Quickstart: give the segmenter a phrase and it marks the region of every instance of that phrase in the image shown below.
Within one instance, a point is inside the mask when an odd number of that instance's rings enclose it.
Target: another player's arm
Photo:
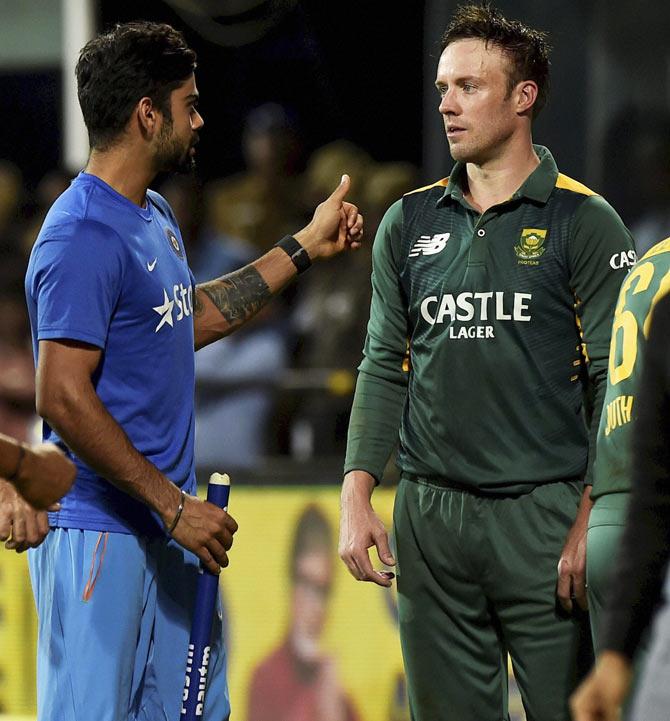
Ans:
[[[259,259],[239,270],[217,279],[196,286],[194,301],[194,325],[196,350],[232,332],[249,320],[275,295],[297,276],[296,267],[286,252],[278,248],[274,248]],[[295,238],[308,254],[311,262],[334,255],[349,247],[357,248],[360,244],[363,222],[356,206],[343,201],[351,183],[348,176],[343,176],[343,181],[327,200],[318,206],[312,220],[306,227],[295,234]]]
[[[615,270],[611,261],[634,248],[630,234],[615,211],[600,196],[593,196],[584,200],[573,219],[569,252],[570,282],[575,295],[577,312],[581,327],[589,381],[593,388],[593,408],[589,431],[589,454],[584,490],[576,519],[568,535],[559,561],[557,595],[564,609],[572,610],[572,598],[576,599],[580,606],[586,607],[585,575],[586,561],[586,533],[592,502],[590,498],[592,469],[595,457],[597,433],[606,389],[609,351],[613,314],[620,287],[627,270],[626,265]]]
[[[383,586],[391,586],[391,579],[374,571],[367,550],[375,545],[380,559],[389,566],[394,564],[385,527],[372,508],[371,496],[398,439],[398,431],[406,396],[407,373],[404,367],[408,323],[406,309],[402,296],[395,254],[399,245],[402,225],[402,201],[389,208],[380,226],[373,247],[373,294],[363,361],[360,367],[350,420],[342,491],[339,554],[352,575],[358,580],[371,581]]]
[[[46,509],[65,495],[71,486],[76,474],[75,466],[58,447],[50,443],[33,445],[20,442],[13,438],[0,434],[0,478],[6,479],[13,484],[26,501],[36,509]]]
[[[45,511],[35,510],[20,494],[14,485],[5,480],[0,478],[0,542],[4,542],[7,549],[22,552],[30,548],[37,547],[44,539],[49,531],[48,517]]]
[[[21,552],[29,548],[38,546],[46,536],[49,530],[48,518],[43,510],[51,506],[68,491],[75,477],[75,466],[54,444],[25,444],[0,433],[0,542],[6,542],[6,547]]]
[[[37,411],[58,434],[77,456],[98,473],[126,493],[143,502],[156,512],[167,528],[172,523],[181,501],[181,491],[135,448],[121,427],[106,409],[95,391],[92,378],[102,358],[102,351],[95,346],[69,340],[41,340],[36,382],[37,394]],[[220,566],[228,565],[227,551],[232,546],[232,537],[237,528],[235,521],[223,511],[215,506],[186,495],[181,518],[171,534],[175,540],[196,554],[211,572],[218,573]]]

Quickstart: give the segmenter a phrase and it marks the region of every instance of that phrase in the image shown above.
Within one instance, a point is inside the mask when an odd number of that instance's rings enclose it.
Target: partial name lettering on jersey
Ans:
[[[632,415],[634,396],[630,395],[620,395],[607,404],[605,411],[606,415],[605,435],[608,436],[616,429],[631,422]]]
[[[637,255],[635,250],[628,250],[619,252],[612,255],[609,262],[610,267],[615,270],[620,270],[624,268],[632,268],[637,261]]]

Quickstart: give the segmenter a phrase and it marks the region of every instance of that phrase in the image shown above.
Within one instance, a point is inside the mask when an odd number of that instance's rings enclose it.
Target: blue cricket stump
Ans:
[[[219,577],[203,569],[201,564],[197,585],[196,596],[187,657],[185,682],[182,697],[180,721],[195,721],[203,718],[205,697],[210,656],[211,629],[218,591]],[[213,473],[209,479],[207,497],[207,501],[227,510],[230,488],[230,479],[228,474]]]

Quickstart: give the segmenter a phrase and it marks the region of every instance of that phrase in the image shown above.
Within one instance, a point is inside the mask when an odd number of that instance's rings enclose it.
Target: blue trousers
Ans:
[[[179,721],[192,610],[198,571],[197,557],[166,538],[149,540],[126,534],[56,528],[51,531],[41,546],[29,552],[30,573],[39,617],[37,679],[38,721]],[[230,715],[220,604],[212,628],[212,646],[204,721],[225,721]]]

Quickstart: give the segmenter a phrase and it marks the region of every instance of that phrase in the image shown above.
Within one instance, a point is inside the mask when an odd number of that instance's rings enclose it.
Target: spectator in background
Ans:
[[[355,379],[355,371],[360,359],[360,348],[364,341],[370,300],[371,248],[367,247],[355,257],[334,260],[337,266],[333,271],[316,267],[301,290],[294,318],[295,327],[301,339],[301,351],[297,362],[303,367],[332,370],[326,388],[303,396],[294,424],[310,453],[331,454],[343,452]],[[377,226],[388,206],[399,196],[415,187],[418,174],[417,169],[409,163],[392,163],[376,164],[361,150],[342,140],[316,152],[308,166],[309,188],[318,193],[323,192],[333,178],[340,177],[342,167],[357,167],[358,193],[372,234],[376,232]]]
[[[276,380],[288,364],[288,325],[281,321],[281,298],[277,304],[262,310],[254,320],[238,332],[204,348],[196,356],[196,420],[195,457],[197,466],[206,470],[247,471],[256,468],[267,451],[268,442],[267,426],[274,408]],[[203,190],[194,176],[173,176],[161,186],[160,191],[168,201],[176,215],[196,282],[203,282],[213,275],[224,275],[249,263],[259,254],[250,243],[216,231],[207,220]]]
[[[243,137],[243,145],[247,170],[231,178],[225,179],[211,186],[210,203],[214,227],[221,232],[250,242],[258,252],[268,250],[268,239],[274,237],[273,233],[290,234],[297,227],[301,226],[306,217],[306,207],[302,204],[301,179],[298,173],[299,160],[301,153],[299,140],[294,123],[289,114],[283,107],[275,103],[267,103],[253,110],[247,117]]]
[[[45,174],[38,183],[34,195],[34,203],[28,218],[22,230],[20,244],[22,253],[28,258],[47,212],[56,200],[68,187],[72,179],[72,174],[62,169],[52,169]]]
[[[359,717],[339,681],[334,659],[322,650],[321,639],[326,623],[334,569],[333,546],[333,532],[327,519],[317,505],[308,505],[299,517],[290,555],[289,568],[292,587],[288,629],[283,642],[263,660],[254,671],[249,692],[248,721],[357,721]]]
[[[3,259],[8,255],[15,256],[19,243],[19,211],[21,206],[23,194],[23,181],[21,172],[13,163],[7,160],[0,160],[0,249]]]
[[[368,171],[374,166],[374,162],[367,152],[353,143],[344,139],[334,141],[317,149],[312,154],[308,162],[305,174],[304,195],[303,204],[309,207],[313,199],[327,196],[328,183],[342,174],[342,168],[351,168],[352,187],[358,193],[364,186]]]
[[[30,343],[30,333],[23,289],[23,274],[25,270],[25,261],[15,252],[3,254],[0,276],[0,358],[0,432],[13,436],[21,441],[25,441],[29,438],[31,425],[35,417],[35,370]]]

